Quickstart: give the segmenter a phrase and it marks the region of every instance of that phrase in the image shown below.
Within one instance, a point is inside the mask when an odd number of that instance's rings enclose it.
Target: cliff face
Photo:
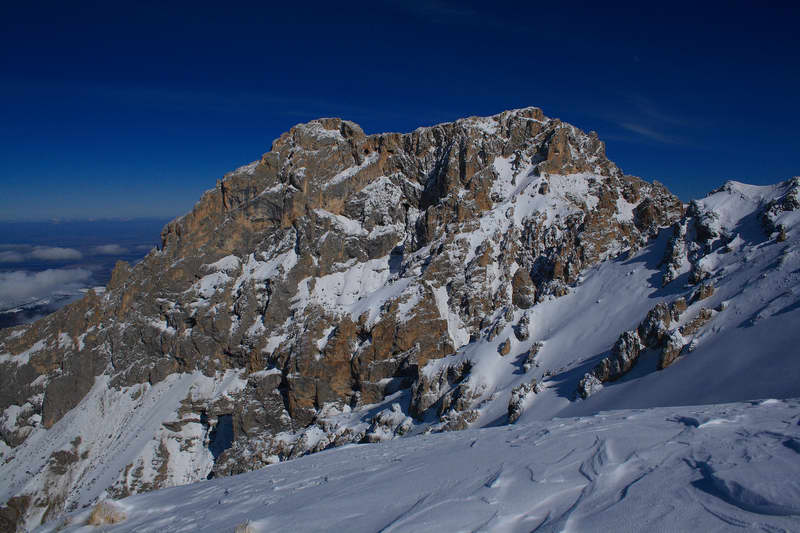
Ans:
[[[379,440],[407,432],[417,418],[433,429],[459,429],[472,423],[493,392],[470,379],[470,362],[427,366],[480,339],[504,341],[506,354],[513,339],[498,338],[508,325],[526,337],[526,309],[568,292],[588,267],[626,251],[633,253],[683,216],[683,205],[662,186],[624,175],[605,155],[602,141],[531,107],[484,118],[469,118],[404,134],[365,135],[356,123],[325,118],[291,128],[261,159],[226,175],[189,213],[165,226],[161,245],[136,266],[119,263],[105,292],[93,294],[34,324],[0,332],[0,450],[6,463],[29,461],[30,468],[10,472],[3,520],[34,523],[93,500],[104,492],[116,496],[238,472],[342,443]],[[382,402],[403,396],[408,405],[380,411]]]

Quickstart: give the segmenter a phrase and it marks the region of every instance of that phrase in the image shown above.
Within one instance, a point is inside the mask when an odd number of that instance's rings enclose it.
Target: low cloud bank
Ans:
[[[76,292],[85,287],[91,276],[91,271],[81,268],[71,269],[51,269],[39,272],[16,271],[0,273],[0,310],[6,310],[14,307],[58,294],[67,294]]]
[[[81,261],[85,255],[75,248],[63,247],[21,245],[16,246],[12,249],[7,249],[11,246],[6,245],[0,247],[0,264],[17,263],[34,260],[43,261]],[[103,256],[124,255],[130,253],[129,249],[119,244],[106,244],[92,247],[88,251],[88,255]],[[136,250],[149,250],[153,245],[137,245]]]
[[[0,263],[19,263],[29,260],[52,261],[77,261],[83,259],[83,254],[79,251],[73,248],[41,246],[34,247],[18,247],[14,250],[0,251]]]
[[[118,244],[108,244],[106,245],[102,245],[92,248],[92,252],[96,255],[120,255],[128,253],[128,250]]]
[[[77,250],[72,248],[52,247],[36,247],[30,252],[30,256],[36,259],[52,261],[57,261],[80,260],[84,256]]]
[[[25,256],[21,253],[14,251],[4,251],[0,253],[0,263],[17,263],[25,261]]]

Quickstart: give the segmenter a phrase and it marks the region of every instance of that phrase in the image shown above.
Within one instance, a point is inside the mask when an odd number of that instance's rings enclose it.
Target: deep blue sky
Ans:
[[[596,130],[607,143],[608,155],[628,173],[662,181],[686,201],[730,179],[766,184],[800,173],[800,40],[796,35],[800,19],[798,8],[703,2],[615,8],[577,2],[410,2],[374,0],[370,2],[199,3],[155,2],[6,2],[0,10],[0,219],[171,216],[182,214],[227,171],[258,158],[278,135],[294,124],[322,116],[339,116],[359,122],[368,133],[412,130],[418,126],[532,105],[586,130]]]

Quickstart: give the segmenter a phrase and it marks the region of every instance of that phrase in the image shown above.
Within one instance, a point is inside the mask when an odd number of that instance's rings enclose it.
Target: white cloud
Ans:
[[[16,271],[0,273],[0,309],[5,309],[51,296],[55,294],[74,293],[85,286],[91,275],[90,271],[80,268],[72,269],[51,269],[34,273],[23,271]]]
[[[83,259],[83,254],[75,248],[42,246],[18,245],[14,246],[8,245],[4,245],[0,247],[0,263],[18,263],[31,260],[48,261],[76,261]]]
[[[127,249],[117,244],[108,244],[106,245],[102,245],[92,248],[92,252],[97,255],[119,255],[128,253]]]
[[[4,251],[0,253],[0,263],[16,263],[24,261],[24,255],[18,252],[14,251]]]
[[[51,247],[41,246],[33,249],[30,253],[30,257],[41,260],[52,261],[64,261],[79,260],[83,257],[80,251],[71,248]]]

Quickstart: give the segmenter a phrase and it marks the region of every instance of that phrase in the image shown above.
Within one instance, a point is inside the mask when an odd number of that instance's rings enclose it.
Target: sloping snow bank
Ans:
[[[158,491],[120,500],[128,519],[105,530],[147,532],[175,531],[216,532],[233,531],[236,525],[248,521],[253,531],[590,531],[719,531],[737,527],[749,530],[800,530],[800,400],[768,400],[745,403],[605,412],[591,417],[528,422],[518,425],[414,437],[377,444],[347,446],[271,466],[257,472]],[[87,531],[88,509],[44,526],[40,531]]]

